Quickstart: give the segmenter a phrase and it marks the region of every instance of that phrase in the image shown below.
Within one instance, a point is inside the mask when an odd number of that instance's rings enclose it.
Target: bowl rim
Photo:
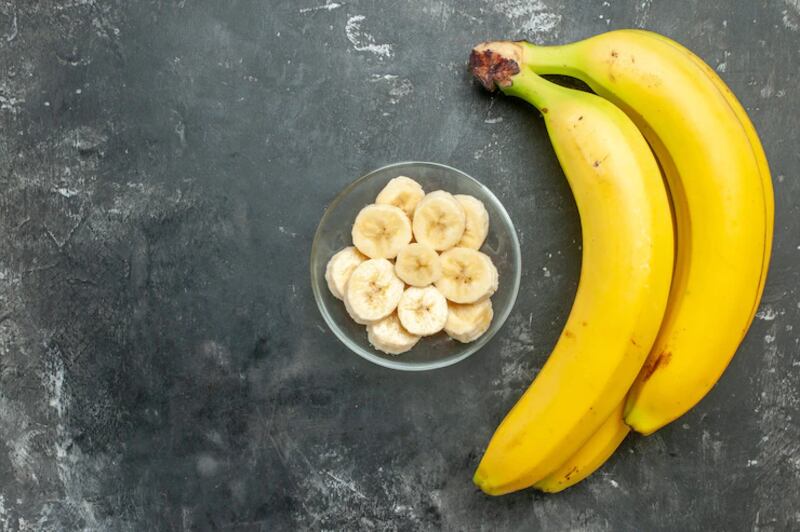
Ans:
[[[451,366],[465,359],[481,349],[495,336],[505,323],[516,303],[521,280],[521,252],[519,240],[513,221],[502,203],[487,186],[470,175],[463,171],[445,164],[427,161],[415,161],[411,160],[392,163],[372,170],[356,179],[339,192],[325,209],[319,222],[312,242],[309,263],[312,288],[316,304],[327,326],[341,342],[356,354],[369,361],[385,368],[406,371],[427,371]],[[495,317],[497,325],[474,342],[465,344],[466,348],[456,356],[428,362],[412,363],[384,358],[363,348],[352,340],[337,324],[323,303],[322,282],[316,278],[314,270],[314,259],[317,255],[321,237],[321,229],[330,213],[337,207],[340,202],[362,183],[380,172],[413,165],[432,167],[458,174],[477,185],[485,195],[494,200],[505,223],[510,228],[513,260],[512,267],[513,273],[510,302]]]

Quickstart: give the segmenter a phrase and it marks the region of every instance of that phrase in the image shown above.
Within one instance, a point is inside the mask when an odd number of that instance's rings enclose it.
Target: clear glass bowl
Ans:
[[[401,162],[376,169],[353,182],[338,195],[323,214],[313,241],[310,262],[312,287],[316,302],[328,326],[347,347],[367,360],[388,368],[413,371],[429,370],[448,366],[463,360],[480,349],[497,333],[508,317],[514,305],[520,284],[521,262],[519,242],[512,221],[501,203],[487,187],[465,173],[445,165],[427,162]],[[499,288],[492,298],[494,316],[489,330],[474,342],[464,344],[451,339],[443,332],[433,336],[422,338],[413,349],[400,355],[388,355],[376,350],[369,344],[365,326],[355,323],[346,312],[343,302],[332,295],[328,289],[325,277],[326,263],[339,250],[351,244],[351,228],[359,209],[372,202],[389,180],[400,175],[407,176],[418,181],[426,192],[441,189],[454,194],[469,194],[481,200],[487,208],[490,219],[489,234],[481,250],[491,257],[499,272]]]

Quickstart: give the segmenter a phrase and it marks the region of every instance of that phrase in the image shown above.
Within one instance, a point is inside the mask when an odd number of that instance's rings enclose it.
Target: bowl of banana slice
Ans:
[[[313,293],[323,318],[337,337],[352,351],[370,361],[388,368],[415,371],[434,369],[455,364],[481,349],[500,329],[514,306],[520,284],[521,258],[519,242],[512,221],[502,204],[487,187],[462,171],[443,164],[427,162],[403,162],[381,167],[355,180],[336,197],[323,214],[312,244],[310,267]]]

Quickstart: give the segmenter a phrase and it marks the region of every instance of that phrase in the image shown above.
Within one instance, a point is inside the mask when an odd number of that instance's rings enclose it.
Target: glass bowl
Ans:
[[[379,168],[355,180],[336,197],[324,213],[317,229],[312,246],[310,262],[312,287],[316,302],[328,326],[347,347],[365,359],[388,368],[413,371],[427,370],[445,367],[463,360],[483,347],[501,328],[513,308],[520,284],[521,258],[519,242],[512,222],[504,207],[488,188],[462,171],[442,164],[426,162],[401,162]],[[351,228],[357,214],[363,207],[374,202],[377,195],[389,180],[402,174],[419,182],[426,192],[441,189],[454,194],[470,194],[483,202],[489,214],[490,224],[488,236],[481,250],[491,257],[499,272],[499,288],[492,297],[494,316],[489,330],[472,343],[461,343],[451,339],[443,332],[436,335],[422,338],[411,351],[398,355],[385,354],[373,348],[368,341],[365,326],[355,323],[346,312],[344,303],[330,293],[325,278],[326,265],[331,257],[342,248],[352,245]]]

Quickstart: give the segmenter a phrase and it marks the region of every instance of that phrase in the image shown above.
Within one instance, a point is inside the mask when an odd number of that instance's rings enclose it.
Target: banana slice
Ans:
[[[419,203],[414,213],[413,224],[413,231],[416,241],[427,245],[437,251],[448,249],[456,245],[463,236],[466,224],[466,215],[462,206],[451,194],[441,190],[437,190],[426,195]]]
[[[402,209],[394,206],[372,204],[363,208],[356,217],[352,230],[352,237],[355,247],[362,253],[372,259],[384,258],[389,259],[395,258],[400,250],[412,240],[411,222]]]
[[[388,259],[371,259],[363,262],[354,269],[347,283],[344,300],[346,309],[352,318],[359,324],[368,324],[383,319],[394,311],[403,294],[404,284],[395,274],[393,265]]]
[[[411,243],[402,249],[397,256],[395,267],[395,271],[398,277],[407,284],[416,287],[424,287],[429,285],[441,278],[442,272],[441,265],[438,254],[431,247],[418,243]]]
[[[461,304],[448,302],[448,316],[444,331],[453,339],[463,343],[468,343],[475,340],[487,331],[493,318],[493,310],[491,299],[487,298],[479,302],[471,304]]]
[[[425,195],[424,191],[421,185],[412,179],[405,176],[399,176],[390,180],[377,196],[375,202],[377,204],[388,204],[399,208],[404,211],[409,218],[412,218],[417,205]]]
[[[394,313],[374,323],[367,325],[368,340],[373,347],[378,350],[388,354],[397,355],[408,351],[414,347],[421,337],[408,332],[402,325],[396,313]]]
[[[330,291],[336,298],[343,299],[347,281],[355,268],[368,258],[362,254],[352,245],[341,250],[332,256],[327,265],[325,274],[325,278]]]
[[[436,288],[450,301],[464,304],[473,303],[489,297],[497,290],[499,278],[497,270],[489,257],[483,253],[469,248],[455,247],[441,254],[442,276],[435,284]]]
[[[397,312],[401,323],[406,330],[413,334],[421,336],[427,336],[435,334],[443,329],[446,323],[448,315],[447,300],[436,288],[430,286],[425,288],[410,287],[405,290],[399,303]]]
[[[489,215],[483,203],[475,197],[468,195],[454,195],[455,199],[460,203],[465,212],[466,218],[465,231],[460,241],[456,246],[474,249],[480,249],[484,242],[488,234],[489,226]]]

